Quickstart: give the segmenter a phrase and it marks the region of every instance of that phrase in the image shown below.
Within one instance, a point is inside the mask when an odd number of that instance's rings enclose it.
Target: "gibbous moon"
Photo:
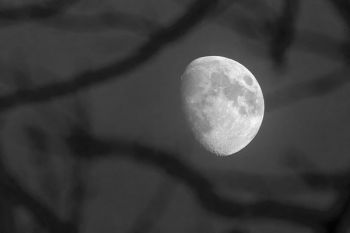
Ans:
[[[206,56],[193,60],[187,67],[181,78],[182,85],[181,89],[184,109],[188,122],[191,127],[195,137],[204,147],[215,154],[225,156],[233,154],[241,150],[250,143],[257,133],[262,123],[264,112],[264,100],[261,88],[254,76],[248,69],[241,64],[233,60],[224,57],[216,56]]]

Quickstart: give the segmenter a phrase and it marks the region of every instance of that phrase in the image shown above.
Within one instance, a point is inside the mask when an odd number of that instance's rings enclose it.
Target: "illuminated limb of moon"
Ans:
[[[264,101],[261,89],[253,74],[246,68],[238,62],[227,58],[216,56],[208,56],[199,58],[191,62],[187,67],[182,77],[182,91],[185,113],[196,138],[207,149],[219,155],[229,155],[237,152],[246,146],[256,135],[261,125],[264,113]]]

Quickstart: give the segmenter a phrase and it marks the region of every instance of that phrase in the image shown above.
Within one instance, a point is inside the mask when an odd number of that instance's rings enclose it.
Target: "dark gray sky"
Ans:
[[[185,157],[200,167],[212,168],[248,170],[254,172],[289,172],[287,168],[280,165],[286,147],[297,147],[314,162],[328,171],[341,168],[348,159],[346,153],[348,149],[347,142],[349,135],[349,124],[345,123],[350,113],[348,109],[349,104],[346,87],[340,89],[332,94],[299,102],[266,114],[260,131],[252,143],[237,155],[227,158],[218,158],[201,148],[199,144],[195,142],[186,124],[181,110],[179,93],[180,77],[186,66],[190,61],[198,57],[208,55],[217,55],[229,57],[242,63],[255,75],[265,93],[299,82],[312,79],[341,67],[341,62],[292,49],[289,54],[288,64],[284,72],[273,69],[273,64],[267,55],[255,50],[251,43],[244,38],[228,29],[213,22],[205,22],[188,36],[177,43],[170,46],[144,67],[128,75],[127,79],[106,85],[92,94],[96,110],[92,111],[97,123],[96,129],[100,134],[127,135],[131,138],[141,138],[155,145],[176,150],[182,151]],[[298,19],[298,28],[318,31],[332,37],[337,38],[342,34],[342,28],[332,8],[328,7],[327,3],[317,3],[305,1],[302,5],[302,11]]]
[[[342,66],[342,60],[302,51],[298,43],[289,50],[285,70],[276,69],[268,54],[266,44],[247,38],[214,20],[206,20],[183,38],[171,44],[143,66],[125,75],[120,79],[106,83],[82,94],[88,104],[89,112],[96,135],[127,138],[177,152],[198,169],[209,174],[213,171],[230,172],[239,171],[248,173],[294,175],[295,171],[287,165],[287,155],[291,153],[297,154],[313,168],[328,172],[337,172],[347,168],[349,163],[350,109],[349,87],[345,85],[330,94],[303,100],[266,113],[260,130],[254,140],[240,152],[230,157],[217,157],[204,149],[195,140],[185,120],[180,101],[180,76],[189,62],[198,57],[212,55],[224,56],[240,62],[254,74],[265,94],[308,80],[314,79]],[[24,23],[20,26],[13,26],[1,30],[0,61],[6,64],[25,64],[36,83],[45,83],[57,79],[63,79],[88,67],[98,67],[106,62],[122,57],[146,39],[145,35],[113,31],[94,33],[69,32],[32,23]],[[94,165],[88,177],[91,194],[86,206],[84,232],[126,232],[131,226],[140,210],[144,208],[159,185],[169,178],[145,166],[121,159],[104,161]],[[169,207],[153,232],[196,232],[211,233],[224,231],[232,222],[203,212],[187,188],[171,180],[175,187]],[[345,34],[345,25],[327,1],[306,0],[302,2],[297,22],[297,33],[306,30],[322,34],[335,40],[341,40]],[[98,6],[101,11],[115,9],[134,13],[165,23],[182,11],[182,1],[109,1],[102,5],[96,0],[84,5],[85,9],[94,9]],[[28,122],[45,126],[56,123],[46,123],[35,119],[35,113],[27,107],[17,109],[8,115],[9,122],[5,129],[9,136],[5,139],[7,152],[16,154],[29,150],[22,143],[20,126]],[[26,158],[11,156],[10,162],[14,170],[28,183],[35,177],[30,170],[20,166],[18,162]],[[277,224],[269,225],[259,224],[259,232],[282,232]],[[321,200],[328,203],[327,197],[304,194],[303,200]],[[278,10],[278,1],[266,1],[273,9]],[[3,69],[4,87],[10,81]],[[241,8],[233,6],[233,12],[243,13]],[[270,184],[266,184],[266,192],[274,192]],[[282,225],[283,232],[296,232],[295,228],[290,231]],[[63,109],[59,107],[54,110],[59,112]],[[302,38],[297,34],[296,41]]]

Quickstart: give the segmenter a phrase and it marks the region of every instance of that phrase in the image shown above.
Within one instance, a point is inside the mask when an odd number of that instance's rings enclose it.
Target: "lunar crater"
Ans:
[[[258,83],[253,75],[242,65],[237,62],[227,58],[215,56],[204,57],[199,58],[190,63],[182,77],[182,85],[184,104],[188,121],[193,131],[195,136],[204,147],[213,152],[220,155],[227,155],[232,154],[242,149],[252,140],[259,130],[263,118],[264,110],[264,102],[262,92]]]

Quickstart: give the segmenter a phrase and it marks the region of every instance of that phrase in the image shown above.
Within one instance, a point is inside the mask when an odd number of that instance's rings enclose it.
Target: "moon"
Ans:
[[[219,56],[207,56],[195,59],[187,66],[181,78],[181,93],[183,106],[186,118],[193,132],[196,139],[208,150],[218,155],[223,156],[231,155],[239,151],[248,145],[253,139],[258,132],[262,122],[264,114],[264,100],[261,88],[255,77],[248,69],[238,62],[231,59]]]

